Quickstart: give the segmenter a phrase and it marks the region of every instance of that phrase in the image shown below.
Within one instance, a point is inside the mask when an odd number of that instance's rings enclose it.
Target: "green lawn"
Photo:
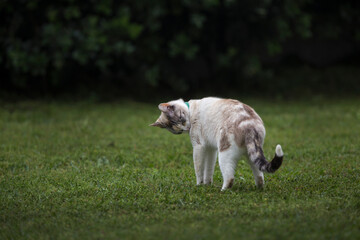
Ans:
[[[285,154],[283,166],[275,174],[265,176],[265,188],[261,190],[256,189],[250,168],[244,160],[239,160],[234,187],[224,193],[220,192],[221,176],[218,165],[215,171],[214,184],[210,186],[196,186],[192,160],[192,149],[188,135],[178,136],[157,128],[147,127],[160,115],[156,104],[144,104],[131,102],[115,103],[87,103],[37,102],[1,103],[0,112],[0,239],[204,239],[315,239],[360,239],[360,99],[335,101],[329,100],[290,102],[275,102],[251,99],[245,102],[255,108],[264,121],[267,131],[264,148],[266,158],[272,158],[276,144],[281,144]]]

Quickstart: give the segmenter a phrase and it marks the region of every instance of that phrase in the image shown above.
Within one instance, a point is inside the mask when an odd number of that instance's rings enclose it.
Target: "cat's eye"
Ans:
[[[186,121],[184,112],[180,111],[180,121],[183,125]]]

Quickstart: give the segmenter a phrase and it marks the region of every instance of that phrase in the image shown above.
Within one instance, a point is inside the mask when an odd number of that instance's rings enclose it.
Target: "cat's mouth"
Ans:
[[[183,133],[184,131],[185,130],[181,130],[175,131],[174,129],[170,128],[168,128],[169,131],[174,134],[178,135]]]
[[[172,132],[174,134],[178,135],[183,133],[183,130],[178,131],[170,130],[170,132]]]

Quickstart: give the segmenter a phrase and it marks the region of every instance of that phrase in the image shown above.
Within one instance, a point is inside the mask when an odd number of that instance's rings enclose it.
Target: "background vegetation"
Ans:
[[[141,0],[133,1],[93,0],[89,1],[1,0],[0,5],[0,69],[2,89],[25,94],[53,95],[58,93],[94,90],[106,95],[113,92],[130,95],[136,98],[163,93],[189,96],[200,91],[206,91],[217,94],[226,93],[232,90],[239,94],[284,95],[321,93],[334,94],[355,94],[360,91],[358,87],[360,39],[360,9],[358,1],[314,0],[244,0],[240,1],[226,0],[179,0],[171,1],[161,0],[151,1]]]
[[[247,103],[254,107],[264,120],[267,130],[264,152],[267,158],[272,158],[276,144],[282,144],[285,155],[283,166],[274,174],[265,176],[266,187],[261,191],[256,189],[251,170],[244,158],[239,161],[234,188],[221,194],[221,173],[217,164],[213,186],[196,186],[192,160],[192,149],[188,135],[173,135],[160,129],[147,126],[159,116],[155,106],[130,102],[97,104],[83,102],[71,105],[62,103],[24,102],[1,104],[0,112],[0,239],[239,239],[360,239],[360,179],[358,135],[360,128],[360,101],[272,102],[247,99]]]

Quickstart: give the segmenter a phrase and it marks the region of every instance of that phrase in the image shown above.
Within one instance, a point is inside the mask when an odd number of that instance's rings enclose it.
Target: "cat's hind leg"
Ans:
[[[206,151],[204,171],[204,184],[212,184],[214,171],[217,155],[217,151],[216,149],[208,148]]]
[[[262,188],[264,184],[264,176],[263,172],[259,170],[257,166],[252,162],[249,159],[249,163],[251,167],[254,177],[255,183],[257,187]]]
[[[224,151],[220,151],[219,154],[219,163],[223,178],[223,180],[222,191],[232,187],[234,182],[234,177],[235,171],[239,157],[239,151],[236,147],[232,147]]]

